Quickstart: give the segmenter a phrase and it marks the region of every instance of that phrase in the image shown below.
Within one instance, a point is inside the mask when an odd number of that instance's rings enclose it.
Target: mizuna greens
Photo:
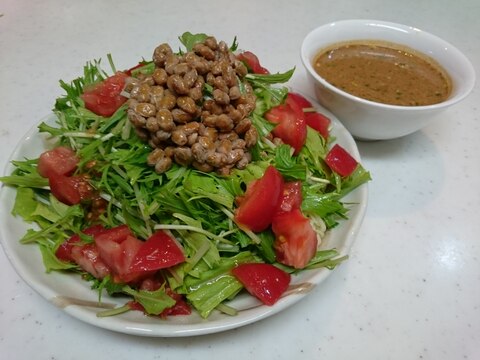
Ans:
[[[369,173],[359,164],[354,173],[347,177],[342,177],[331,171],[324,161],[334,138],[325,139],[309,127],[305,145],[298,156],[292,156],[292,148],[287,145],[276,145],[264,137],[275,127],[263,117],[269,109],[282,103],[288,92],[288,88],[277,85],[288,81],[295,70],[269,75],[260,75],[249,73],[246,77],[254,89],[257,100],[251,119],[261,137],[252,151],[252,162],[243,170],[234,169],[229,176],[220,176],[215,173],[205,173],[175,164],[165,173],[159,174],[147,164],[147,157],[152,149],[136,135],[126,115],[127,105],[123,105],[110,117],[99,116],[86,109],[81,96],[86,88],[104,80],[110,75],[101,69],[101,60],[86,63],[82,75],[70,82],[59,81],[65,94],[56,100],[53,111],[57,118],[55,124],[41,123],[38,127],[40,133],[53,138],[58,144],[74,149],[80,159],[77,172],[88,175],[90,183],[108,205],[95,221],[89,216],[91,204],[66,205],[57,200],[49,190],[48,180],[39,175],[37,169],[38,159],[15,160],[13,174],[0,178],[4,184],[16,187],[16,198],[12,213],[33,225],[19,241],[24,244],[36,243],[39,247],[47,271],[70,271],[82,274],[100,294],[105,291],[110,295],[121,294],[130,296],[143,306],[147,314],[157,315],[175,303],[163,287],[155,291],[139,290],[128,285],[115,283],[111,278],[96,279],[74,264],[61,261],[54,255],[57,248],[67,239],[95,223],[99,223],[108,229],[125,223],[139,239],[146,239],[156,230],[162,229],[170,232],[181,244],[187,260],[183,263],[162,271],[169,288],[185,297],[188,303],[205,319],[215,309],[234,315],[236,310],[225,304],[242,290],[243,286],[230,272],[236,264],[250,262],[272,263],[292,274],[298,270],[276,263],[273,245],[274,235],[270,229],[259,233],[241,230],[233,220],[236,207],[235,198],[243,195],[247,184],[261,177],[267,167],[272,164],[287,180],[302,180],[303,200],[301,210],[311,221],[320,237],[348,216],[348,205],[340,201],[344,196],[370,179]],[[332,269],[345,259],[334,249],[318,251],[305,269],[324,267]],[[180,39],[188,51],[197,42],[204,39],[206,35],[185,33]],[[153,72],[152,62],[143,62],[132,74]],[[104,312],[99,316],[114,315],[131,309],[127,306]],[[93,242],[92,237],[80,234],[83,243]],[[209,90],[206,85],[203,96],[210,97]],[[112,73],[117,72],[109,56]],[[235,50],[238,45],[235,40],[231,48]]]

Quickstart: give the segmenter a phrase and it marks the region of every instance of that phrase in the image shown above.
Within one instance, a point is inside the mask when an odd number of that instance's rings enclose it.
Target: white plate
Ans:
[[[43,297],[72,316],[95,326],[123,333],[145,336],[174,337],[198,335],[219,332],[249,324],[272,315],[294,304],[306,295],[312,287],[321,283],[332,272],[327,269],[320,269],[305,271],[292,278],[291,291],[272,306],[263,305],[252,297],[246,294],[235,299],[230,305],[240,310],[237,316],[229,316],[214,311],[208,319],[203,319],[195,312],[188,316],[174,316],[164,320],[159,318],[144,316],[140,311],[132,311],[121,315],[99,319],[95,314],[102,309],[95,307],[98,298],[97,292],[90,289],[90,283],[82,280],[78,275],[58,272],[46,273],[38,246],[34,244],[24,246],[18,242],[29,226],[20,218],[12,217],[11,212],[15,197],[15,189],[4,185],[0,194],[0,230],[2,244],[9,259],[20,276]],[[367,186],[363,185],[347,196],[344,200],[355,204],[349,212],[349,219],[343,222],[329,233],[322,243],[321,249],[336,248],[342,255],[347,254],[363,220],[367,202]],[[16,148],[10,160],[38,157],[47,147],[45,139],[34,126]],[[320,111],[332,119],[332,132],[338,143],[348,150],[356,159],[360,160],[358,150],[352,137],[339,121],[329,112],[316,103],[312,101]],[[118,306],[125,304],[125,299],[112,298],[104,295],[101,302]],[[53,114],[42,120],[53,124],[55,118]],[[11,174],[13,166],[9,164],[4,174]]]

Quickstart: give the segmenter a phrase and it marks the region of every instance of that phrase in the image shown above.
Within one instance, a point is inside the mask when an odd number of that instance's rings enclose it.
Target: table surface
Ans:
[[[416,133],[396,140],[358,143],[364,165],[372,174],[367,212],[347,262],[335,270],[329,278],[293,307],[260,322],[227,332],[188,338],[146,338],[121,334],[97,328],[70,317],[31,290],[18,276],[4,254],[0,250],[0,352],[2,359],[82,359],[86,358],[195,359],[211,358],[258,359],[480,359],[480,185],[480,137],[479,120],[480,89],[477,85],[469,98],[447,111],[439,121]],[[300,59],[300,44],[307,33],[320,24],[348,18],[370,18],[409,24],[442,37],[463,51],[472,62],[480,76],[480,2],[476,0],[435,0],[280,1],[182,1],[168,2],[113,0],[102,1],[4,0],[0,4],[0,167],[4,168],[13,149],[29,128],[50,111],[57,96],[62,93],[57,80],[78,77],[85,62],[112,53],[118,68],[127,68],[143,57],[149,58],[154,47],[163,42],[176,43],[178,35],[186,31],[208,33],[229,41],[236,35],[241,46],[258,54],[264,66],[277,72],[296,66],[296,72],[289,85],[311,95]]]

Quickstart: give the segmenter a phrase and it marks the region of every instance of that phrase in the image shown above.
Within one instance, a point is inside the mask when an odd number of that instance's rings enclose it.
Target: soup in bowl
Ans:
[[[320,103],[334,113],[355,138],[365,140],[379,140],[396,138],[410,134],[422,128],[436,118],[439,113],[463,99],[472,91],[475,81],[475,73],[469,60],[454,46],[431,34],[410,26],[375,20],[345,20],[324,25],[315,29],[307,35],[303,42],[301,50],[302,61],[313,84],[316,96]]]

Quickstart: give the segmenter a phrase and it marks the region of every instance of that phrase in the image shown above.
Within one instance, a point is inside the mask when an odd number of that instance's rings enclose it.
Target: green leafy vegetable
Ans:
[[[203,42],[208,36],[207,34],[201,33],[197,34],[193,34],[189,32],[184,32],[179,38],[180,42],[184,45],[187,51],[191,51],[196,44],[199,43]]]
[[[122,290],[127,294],[131,295],[135,300],[143,306],[148,314],[158,315],[166,309],[171,307],[175,304],[175,300],[165,293],[164,287],[155,291],[139,290],[140,291],[135,290],[128,286],[125,286]]]
[[[293,75],[295,68],[293,68],[283,73],[269,74],[256,74],[250,73],[246,75],[246,78],[252,83],[258,86],[265,87],[269,85],[288,82]]]
[[[87,175],[100,200],[105,202],[105,211],[92,219],[92,201],[68,207],[50,194],[49,181],[37,173],[38,158],[13,161],[15,169],[11,175],[0,178],[3,183],[17,188],[12,214],[23,218],[31,226],[20,241],[24,243],[35,243],[39,246],[47,272],[71,270],[82,274],[99,293],[99,301],[103,292],[112,295],[127,295],[143,306],[148,314],[157,315],[176,303],[167,293],[167,289],[183,295],[202,317],[208,317],[214,309],[233,315],[237,312],[225,302],[233,299],[244,287],[230,272],[235,265],[247,262],[261,262],[274,263],[290,272],[296,272],[291,268],[277,264],[273,245],[275,240],[272,230],[255,233],[241,230],[233,221],[236,199],[244,194],[247,184],[261,177],[271,163],[279,170],[287,181],[300,180],[303,184],[303,197],[302,210],[311,220],[320,235],[347,217],[349,204],[341,202],[344,196],[370,179],[370,175],[361,165],[348,178],[342,178],[331,172],[324,161],[332,138],[327,141],[314,130],[308,129],[306,144],[298,156],[292,155],[292,148],[287,145],[276,145],[266,138],[276,125],[265,120],[264,115],[271,108],[284,102],[289,88],[272,86],[288,82],[295,69],[282,73],[264,75],[250,74],[246,76],[257,98],[255,109],[250,118],[261,137],[251,152],[253,161],[243,170],[234,169],[228,177],[174,165],[165,174],[157,174],[154,169],[146,164],[151,148],[136,135],[127,117],[127,105],[123,105],[109,118],[96,115],[85,108],[81,96],[85,87],[102,81],[109,75],[100,68],[101,60],[86,63],[83,69],[83,75],[68,83],[60,80],[60,85],[65,93],[57,99],[53,110],[56,116],[55,123],[40,123],[38,131],[51,136],[59,145],[72,147],[81,159],[76,172]],[[168,231],[180,242],[186,257],[186,262],[158,272],[166,283],[156,291],[148,291],[117,283],[109,276],[98,280],[74,264],[60,261],[54,253],[65,240],[94,224],[100,224],[107,228],[126,224],[139,239],[146,239],[156,230]],[[333,250],[319,250],[307,268],[327,267],[331,269],[346,259]],[[207,34],[194,34],[186,32],[178,38],[188,51],[207,38]],[[143,61],[132,72],[133,76],[151,74],[155,68],[153,61]],[[98,316],[107,316],[129,311],[131,307],[127,305],[103,312]],[[213,87],[206,83],[202,92],[206,98],[213,96]],[[81,244],[93,243],[93,237],[81,234]],[[235,37],[230,49],[234,51],[239,47]],[[108,56],[112,72],[116,71],[112,58]]]

